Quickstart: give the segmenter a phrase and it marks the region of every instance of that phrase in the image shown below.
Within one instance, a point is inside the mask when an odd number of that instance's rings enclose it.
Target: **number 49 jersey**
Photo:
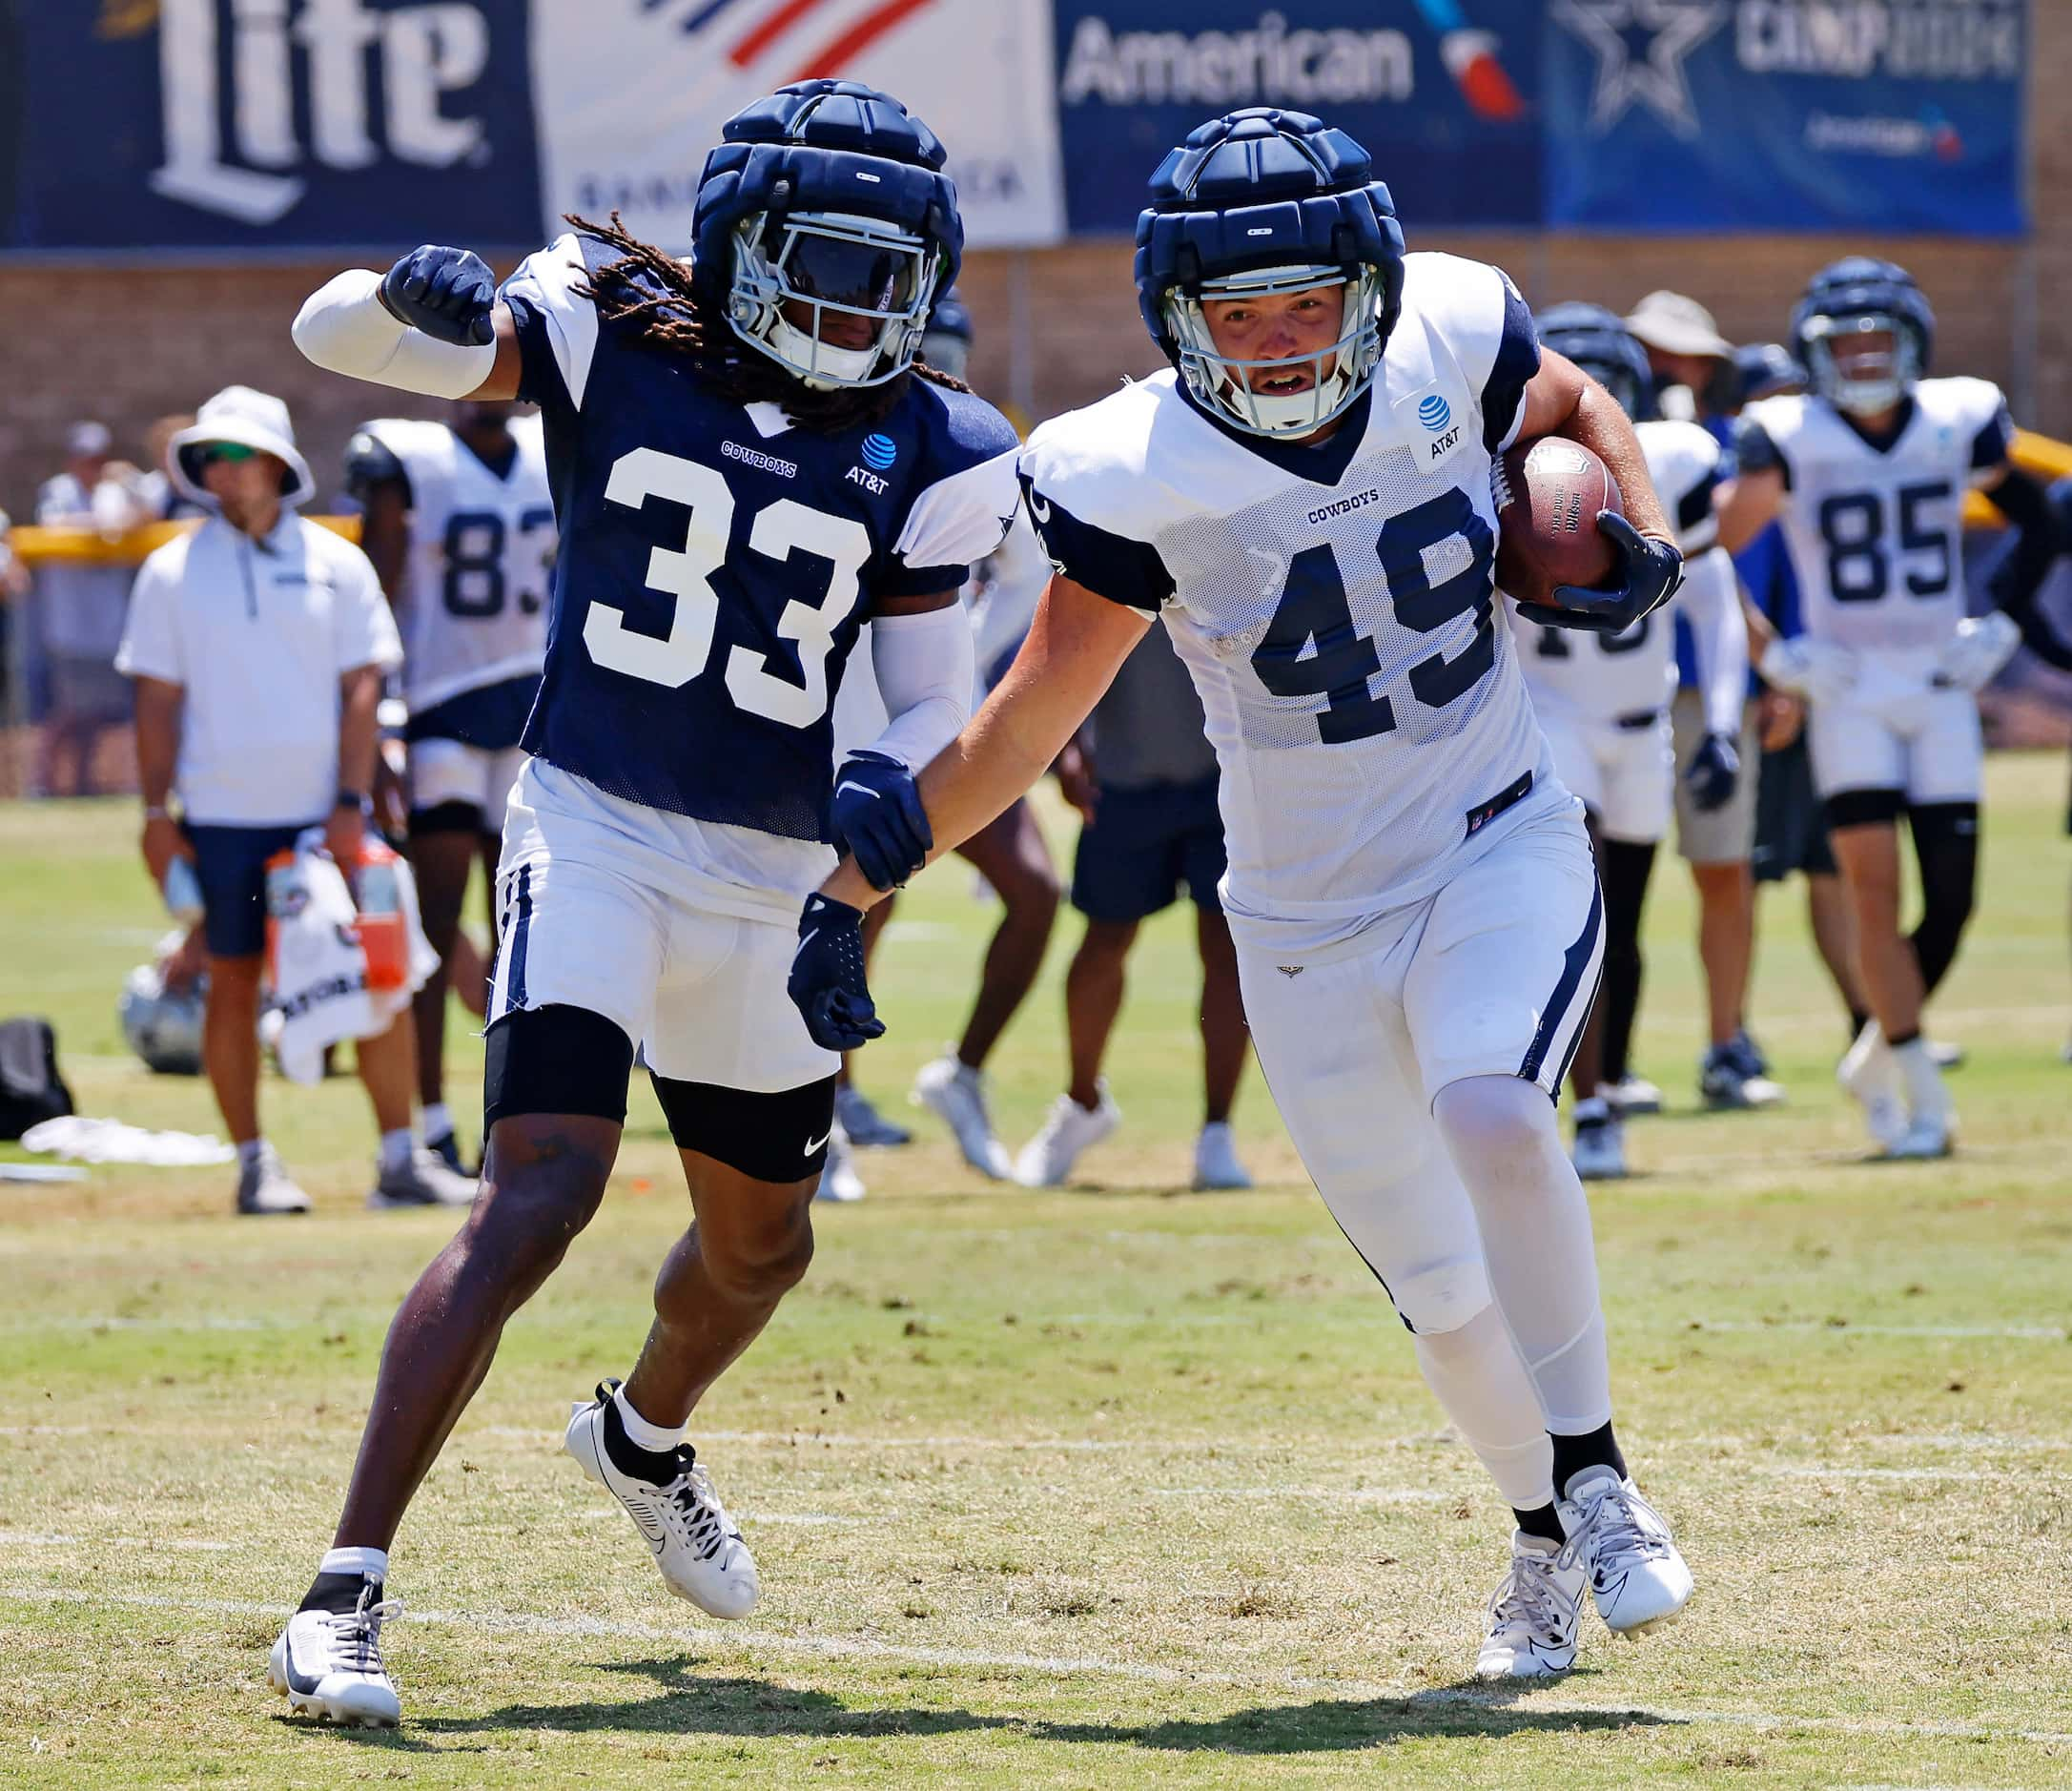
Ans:
[[[1508,628],[1494,619],[1492,457],[1512,438],[1539,356],[1528,313],[1504,275],[1482,263],[1425,252],[1406,257],[1403,306],[1373,385],[1328,441],[1306,448],[1238,434],[1208,419],[1167,371],[1038,428],[1021,460],[1028,503],[1054,566],[1098,595],[1160,614],[1199,690],[1218,759],[1229,860],[1225,900],[1234,923],[1261,941],[1298,951],[1331,946],[1384,911],[1434,894],[1465,859],[1524,822],[1573,802],[1555,781],[1519,671]]]
[[[983,400],[913,377],[888,417],[831,435],[793,428],[776,404],[742,405],[718,397],[682,361],[603,321],[586,289],[588,274],[617,252],[588,237],[567,236],[526,260],[503,287],[522,354],[521,397],[541,406],[550,479],[561,527],[544,685],[523,742],[528,751],[619,798],[667,812],[795,840],[827,841],[832,769],[831,708],[859,628],[879,598],[954,591],[1002,537],[1015,502],[1013,427]]]
[[[1789,493],[1779,521],[1800,590],[1805,631],[1811,636],[1863,651],[1939,648],[1966,611],[1960,559],[1960,510],[1967,486],[2005,462],[2013,429],[1999,387],[1976,378],[1922,380],[1914,388],[1897,436],[1882,449],[1868,442],[1829,401],[1813,395],[1771,398],[1747,406],[1736,429],[1736,456],[1742,470],[1779,469]]]
[[[403,691],[414,717],[471,691],[538,674],[546,649],[545,597],[556,546],[556,530],[540,422],[535,417],[517,417],[509,426],[518,453],[502,475],[484,463],[443,422],[390,419],[368,422],[355,434],[347,453],[348,479],[358,488],[400,478],[407,485],[411,545],[403,588],[397,593],[404,647]]]

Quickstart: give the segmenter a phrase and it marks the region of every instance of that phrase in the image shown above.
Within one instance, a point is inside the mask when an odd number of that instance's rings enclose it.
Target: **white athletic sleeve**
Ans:
[[[974,648],[970,619],[961,601],[926,612],[877,616],[872,624],[872,668],[890,720],[886,730],[866,749],[896,759],[913,771],[924,767],[957,736],[970,717],[974,685]]]
[[[1715,545],[1688,561],[1677,600],[1692,627],[1709,731],[1738,739],[1748,690],[1749,642],[1733,561],[1724,548]]]

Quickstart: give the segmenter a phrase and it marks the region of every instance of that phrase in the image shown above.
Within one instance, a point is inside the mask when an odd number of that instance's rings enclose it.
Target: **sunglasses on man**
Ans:
[[[255,458],[258,451],[249,445],[228,443],[218,443],[206,445],[200,450],[199,461],[203,467],[219,463],[236,464],[247,462]]]

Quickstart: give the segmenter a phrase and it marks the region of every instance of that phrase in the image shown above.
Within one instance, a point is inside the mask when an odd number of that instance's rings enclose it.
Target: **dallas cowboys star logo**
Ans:
[[[1699,122],[1683,66],[1685,58],[1726,22],[1730,8],[1723,0],[1554,0],[1554,18],[1593,51],[1599,59],[1589,121],[1594,133],[1606,134],[1636,101],[1649,108],[1674,134],[1689,138],[1699,134]]]

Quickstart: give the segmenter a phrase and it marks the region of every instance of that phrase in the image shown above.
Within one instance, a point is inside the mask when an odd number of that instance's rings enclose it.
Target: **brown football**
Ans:
[[[1620,494],[1604,463],[1590,448],[1562,437],[1549,436],[1513,445],[1504,454],[1498,487],[1500,543],[1495,565],[1498,587],[1518,600],[1549,604],[1555,586],[1607,587],[1613,581],[1618,563],[1617,550],[1596,523],[1600,510],[1624,513]]]

